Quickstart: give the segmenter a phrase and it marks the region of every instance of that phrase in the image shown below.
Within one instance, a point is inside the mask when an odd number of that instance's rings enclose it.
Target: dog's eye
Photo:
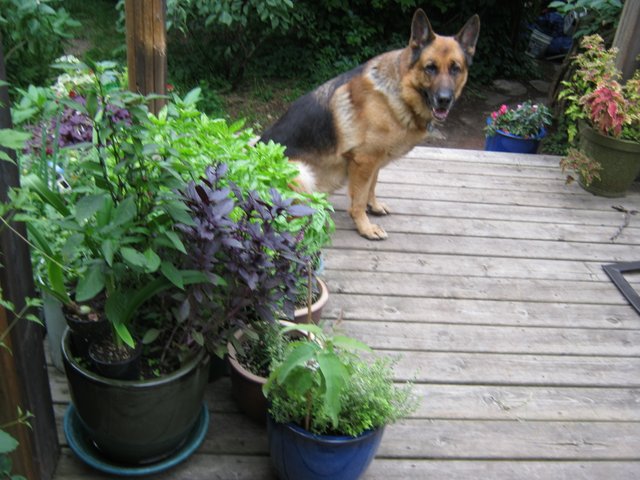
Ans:
[[[456,75],[460,73],[461,72],[461,68],[457,63],[453,63],[450,68],[450,74],[452,75]]]
[[[424,68],[425,73],[426,73],[429,75],[436,75],[438,72],[438,67],[434,64],[427,64]]]

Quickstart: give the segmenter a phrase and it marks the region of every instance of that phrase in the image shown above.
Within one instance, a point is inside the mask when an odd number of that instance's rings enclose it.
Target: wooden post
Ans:
[[[640,68],[640,63],[637,58],[640,53],[640,1],[636,0],[628,0],[624,4],[617,30],[614,38],[613,45],[619,49],[616,66],[622,72],[623,81],[631,78],[636,69]]]
[[[0,425],[16,419],[18,406],[33,413],[32,430],[22,426],[10,429],[10,433],[21,443],[12,456],[14,467],[13,472],[25,476],[30,480],[52,479],[59,453],[59,447],[43,345],[43,328],[32,322],[20,319],[4,342],[11,348],[12,354],[0,348]],[[17,311],[24,307],[26,298],[35,294],[28,246],[6,227],[0,229],[0,285],[3,291],[3,298],[13,303]],[[19,171],[15,164],[0,160],[0,202],[6,201],[8,189],[19,185]],[[12,128],[7,87],[0,87],[0,128]],[[14,318],[12,313],[0,307],[0,332],[5,332]],[[1,35],[0,36],[0,80],[5,80],[6,76]],[[12,226],[22,234],[27,235],[23,224],[14,224]],[[7,151],[11,157],[14,152]]]
[[[146,95],[152,93],[165,95],[167,79],[165,9],[165,0],[125,0],[125,12],[129,85],[129,90]],[[163,99],[158,99],[150,102],[149,109],[156,114],[167,101]]]

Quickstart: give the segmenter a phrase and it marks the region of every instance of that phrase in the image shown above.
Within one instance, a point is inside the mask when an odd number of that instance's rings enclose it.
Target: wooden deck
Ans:
[[[640,478],[640,318],[604,273],[601,264],[640,260],[640,212],[640,190],[637,183],[625,198],[609,199],[592,196],[575,184],[566,187],[556,157],[498,154],[464,150],[416,148],[408,156],[380,173],[379,196],[395,213],[378,221],[391,236],[384,242],[370,242],[357,235],[345,210],[347,199],[343,193],[333,196],[337,228],[332,247],[327,250],[325,277],[331,292],[327,318],[343,317],[342,328],[382,352],[402,355],[397,368],[398,379],[415,379],[417,391],[424,399],[414,416],[387,429],[377,457],[364,477],[369,480],[410,479],[455,479],[530,480],[565,479],[616,480]],[[203,446],[187,462],[155,478],[163,480],[240,479],[272,479],[265,430],[240,415],[229,396],[228,378],[209,385],[210,429]],[[79,462],[69,449],[59,428],[63,449],[55,479],[107,479]],[[63,374],[50,370],[57,418],[61,418],[69,398]],[[640,275],[630,276],[636,288],[640,288]]]

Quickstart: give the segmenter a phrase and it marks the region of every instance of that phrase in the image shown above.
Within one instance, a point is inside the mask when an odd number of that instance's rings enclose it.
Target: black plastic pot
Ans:
[[[134,380],[140,377],[140,362],[142,353],[141,344],[137,344],[135,350],[127,347],[129,357],[118,360],[107,360],[98,354],[97,348],[104,344],[104,342],[94,342],[89,346],[88,353],[94,371],[100,375],[111,379],[130,380]]]
[[[182,368],[170,374],[154,379],[137,381],[115,380],[98,375],[81,366],[73,356],[70,331],[66,328],[62,341],[63,360],[72,400],[83,427],[101,453],[110,460],[123,464],[139,465],[156,462],[172,454],[182,446],[198,420],[202,407],[209,371],[209,356],[204,349]]]
[[[91,343],[107,338],[111,335],[111,325],[106,317],[102,317],[98,320],[89,320],[69,313],[65,307],[63,307],[63,312],[65,319],[67,325],[71,331],[73,350],[77,355],[84,356],[88,356],[88,350]]]

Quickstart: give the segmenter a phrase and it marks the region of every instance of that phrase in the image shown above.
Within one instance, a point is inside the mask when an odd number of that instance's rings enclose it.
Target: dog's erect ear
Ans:
[[[465,54],[467,65],[471,65],[473,56],[474,56],[480,29],[480,17],[476,14],[471,17],[464,26],[454,38],[460,43]]]
[[[411,36],[409,45],[412,49],[414,61],[417,60],[422,49],[428,45],[436,37],[425,13],[422,9],[417,9],[413,17],[411,28]]]

